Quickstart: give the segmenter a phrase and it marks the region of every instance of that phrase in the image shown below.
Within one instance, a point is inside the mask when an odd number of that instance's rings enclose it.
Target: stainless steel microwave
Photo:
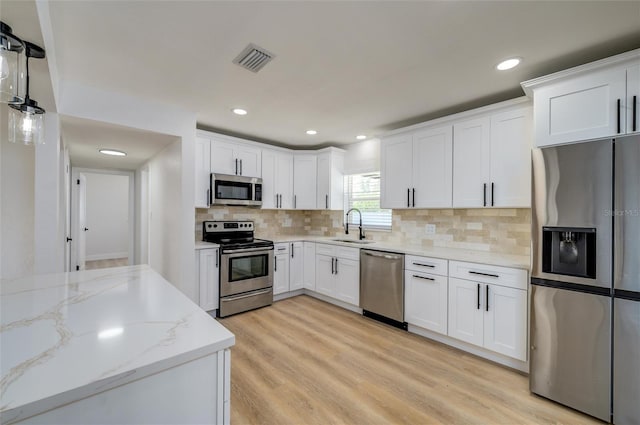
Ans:
[[[262,178],[210,173],[210,205],[231,205],[260,207],[262,204]]]

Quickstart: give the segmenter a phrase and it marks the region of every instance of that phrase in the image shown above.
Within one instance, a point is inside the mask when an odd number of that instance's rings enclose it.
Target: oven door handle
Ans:
[[[254,296],[267,294],[268,293],[272,291],[272,287],[265,289],[260,291],[248,293],[249,294],[243,294],[235,296],[227,297],[221,297],[220,301],[224,302],[228,302],[237,300],[247,298]]]
[[[229,250],[225,250],[222,255],[227,254],[239,253],[252,252],[263,251],[267,252],[269,251],[273,251],[274,248],[256,247],[258,248],[244,248]]]

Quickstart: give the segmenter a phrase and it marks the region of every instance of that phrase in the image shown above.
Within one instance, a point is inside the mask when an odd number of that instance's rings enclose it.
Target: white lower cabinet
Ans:
[[[526,272],[522,270],[477,265],[470,263],[450,262],[449,294],[448,305],[448,335],[452,337],[519,360],[526,361],[527,333],[527,291]],[[467,274],[477,276],[474,280],[452,277]]]
[[[313,242],[303,242],[304,257],[303,284],[304,288],[314,291],[316,290],[316,251],[315,246],[317,245]]]
[[[289,292],[290,275],[289,274],[290,261],[289,256],[289,243],[279,243],[275,244],[274,265],[273,292],[274,295]]]
[[[405,270],[405,321],[410,324],[443,334],[447,335],[447,277],[430,274],[409,270]]]
[[[219,308],[219,265],[218,248],[212,248],[210,249],[200,249],[196,256],[197,262],[197,279],[199,286],[199,303],[200,307],[207,311],[215,310]]]
[[[290,243],[289,270],[289,290],[292,291],[304,288],[304,258],[303,242],[294,242]]]
[[[349,248],[324,244],[316,244],[316,292],[320,293],[356,306],[359,304],[359,248]]]

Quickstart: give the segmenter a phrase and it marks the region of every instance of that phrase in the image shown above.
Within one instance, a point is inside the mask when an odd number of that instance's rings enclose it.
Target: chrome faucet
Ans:
[[[358,212],[359,216],[359,240],[361,240],[365,239],[365,235],[363,231],[362,224],[362,214],[360,210],[356,208],[352,208],[347,211],[346,215],[345,226],[345,234],[349,234],[349,214],[353,211],[354,211]]]

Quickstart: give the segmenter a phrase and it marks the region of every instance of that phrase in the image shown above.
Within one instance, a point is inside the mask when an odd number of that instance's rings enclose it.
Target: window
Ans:
[[[354,175],[348,175],[344,177],[345,189],[345,213],[352,208],[356,208],[361,211],[362,215],[363,227],[368,229],[383,230],[391,230],[392,220],[392,211],[389,209],[384,209],[380,208],[380,172]],[[353,212],[349,215],[349,224],[359,225],[359,218],[357,213]]]

